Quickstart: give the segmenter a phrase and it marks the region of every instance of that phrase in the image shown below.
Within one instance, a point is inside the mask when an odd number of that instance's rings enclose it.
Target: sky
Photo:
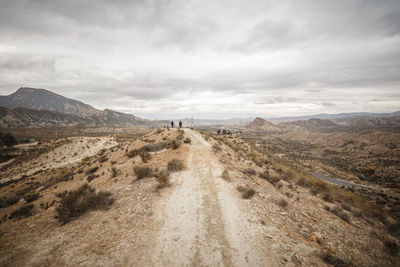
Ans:
[[[188,117],[203,118],[222,118],[259,116],[270,117],[349,112],[392,112],[400,109],[400,1],[305,0],[299,1],[256,1],[252,0],[200,1],[183,0],[179,1],[89,0],[0,0],[0,95],[8,95],[20,87],[44,88],[73,99],[79,100],[100,109],[107,108],[152,119]]]

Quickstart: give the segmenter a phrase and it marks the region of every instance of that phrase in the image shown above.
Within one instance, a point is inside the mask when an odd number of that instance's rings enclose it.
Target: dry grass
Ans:
[[[135,166],[134,169],[135,175],[137,176],[137,180],[144,179],[142,178],[150,177],[154,176],[154,172],[153,171],[150,167],[146,166]]]
[[[281,179],[279,177],[270,175],[269,176],[268,171],[263,172],[265,173],[259,173],[259,177],[266,180],[272,184],[273,186],[277,186]]]
[[[119,170],[117,168],[113,167],[111,169],[111,177],[114,178],[118,176],[119,174]]]
[[[151,158],[151,154],[150,153],[146,151],[141,151],[143,152],[139,152],[141,153],[139,154],[143,162],[143,163],[147,163]]]
[[[24,198],[27,203],[37,200],[39,197],[40,196],[39,193],[34,193],[26,195],[25,194]]]
[[[253,188],[247,188],[242,186],[238,186],[237,189],[241,194],[243,199],[249,199],[253,197],[256,192]]]
[[[171,160],[168,164],[167,168],[169,172],[179,171],[183,170],[185,166],[184,165],[183,161],[182,161],[178,159],[175,159]]]
[[[111,197],[111,193],[102,191],[96,192],[96,190],[88,185],[89,184],[85,184],[75,190],[71,191],[58,195],[61,199],[60,204],[56,209],[57,215],[58,220],[64,224],[68,223],[70,221],[74,218],[78,217],[90,210],[101,209],[105,209],[115,201]]]
[[[166,187],[170,185],[169,180],[169,172],[166,170],[162,170],[164,171],[161,171],[156,175],[158,183],[158,187],[156,188],[160,189]]]
[[[23,206],[20,208],[12,212],[10,216],[10,219],[15,218],[25,218],[29,217],[33,215],[33,205],[31,204],[29,205]]]
[[[188,138],[186,138],[182,141],[187,144],[191,144],[191,139],[187,137]]]

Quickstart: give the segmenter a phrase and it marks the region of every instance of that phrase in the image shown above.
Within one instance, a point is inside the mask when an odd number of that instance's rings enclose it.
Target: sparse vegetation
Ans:
[[[238,186],[237,189],[238,192],[240,192],[243,199],[249,199],[253,197],[256,192],[253,188],[249,188],[241,186]]]
[[[29,217],[33,215],[33,205],[31,204],[29,205],[23,206],[20,208],[12,212],[10,216],[10,219],[15,218],[25,218]]]
[[[115,201],[111,197],[111,193],[103,191],[96,192],[96,190],[88,185],[89,184],[85,184],[78,188],[78,189],[67,192],[64,194],[58,196],[61,198],[60,205],[56,208],[57,216],[58,220],[64,224],[68,223],[70,221],[74,218],[78,217],[90,210],[101,209],[105,209]]]
[[[286,207],[288,206],[288,202],[284,199],[282,198],[278,201],[278,205],[285,208]]]
[[[151,168],[147,166],[135,166],[134,168],[134,172],[137,178],[137,180],[144,179],[142,178],[150,177],[154,176],[154,172],[153,172],[152,168]]]
[[[397,255],[399,248],[398,250],[398,246],[397,244],[394,240],[388,239],[387,239],[383,241],[383,243],[388,252],[393,256]]]
[[[146,151],[141,151],[143,152],[139,152],[141,153],[139,154],[143,162],[143,163],[147,163],[151,158],[151,154],[150,153]]]
[[[114,178],[118,176],[119,174],[119,170],[118,172],[117,168],[113,167],[111,169],[111,177]]]
[[[182,141],[187,144],[191,144],[191,139],[187,137]]]
[[[93,174],[89,174],[87,177],[87,181],[90,182],[95,179],[100,177],[101,176],[91,173]]]
[[[158,183],[158,188],[160,189],[169,186],[169,172],[166,170],[162,170],[164,171],[161,171],[156,175]]]
[[[40,195],[38,194],[40,193],[31,193],[33,194],[29,194],[24,196],[24,200],[28,203],[34,201],[38,199]]]
[[[94,167],[93,167],[89,169],[86,171],[86,175],[89,175],[95,173],[99,168],[100,167],[96,166]]]
[[[178,159],[174,159],[172,160],[168,163],[167,168],[169,172],[179,171],[183,170],[185,166],[184,165],[183,161],[182,161]]]

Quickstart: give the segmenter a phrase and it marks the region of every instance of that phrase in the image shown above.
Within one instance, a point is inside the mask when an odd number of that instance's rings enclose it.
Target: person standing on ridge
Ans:
[[[179,128],[183,127],[182,126],[182,121],[179,121]]]
[[[174,121],[171,121],[171,128],[174,128]]]

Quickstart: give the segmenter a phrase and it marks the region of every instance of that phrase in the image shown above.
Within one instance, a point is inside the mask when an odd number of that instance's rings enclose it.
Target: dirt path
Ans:
[[[201,135],[191,130],[185,129],[186,135],[191,138],[192,144],[187,163],[187,167],[185,171],[178,173],[173,177],[174,189],[168,199],[161,200],[162,205],[156,211],[156,218],[162,221],[162,227],[159,232],[152,253],[151,265],[156,266],[268,266],[275,265],[273,260],[260,255],[261,248],[255,242],[257,234],[249,223],[247,215],[240,207],[240,199],[230,184],[220,178],[223,168],[219,163],[209,143],[203,139]]]

